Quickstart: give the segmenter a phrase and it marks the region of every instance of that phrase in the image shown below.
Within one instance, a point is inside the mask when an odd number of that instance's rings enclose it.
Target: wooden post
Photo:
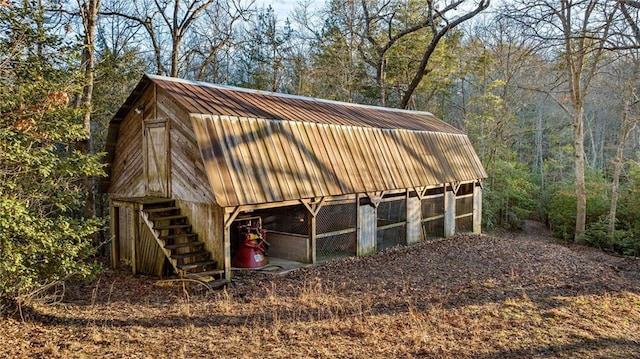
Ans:
[[[139,243],[140,229],[140,205],[135,203],[132,207],[133,211],[132,216],[132,222],[133,220],[132,228],[133,232],[131,238],[131,262],[132,272],[134,275],[137,274],[137,243]]]
[[[473,234],[481,234],[482,212],[482,188],[479,183],[474,185],[473,196]]]
[[[356,197],[358,211],[357,226],[357,243],[356,256],[366,256],[375,254],[377,250],[376,232],[377,222],[377,208],[371,204],[360,205],[360,195]]]
[[[110,220],[111,244],[111,260],[112,268],[115,269],[119,267],[120,261],[120,222],[119,224],[120,218],[119,207],[114,206],[110,200],[109,208]]]
[[[315,264],[317,259],[316,256],[316,248],[317,236],[316,232],[317,228],[317,218],[316,213],[310,211],[308,214],[309,222],[308,220],[309,226],[309,233],[310,257],[310,263]]]
[[[445,186],[444,201],[445,199],[444,220],[444,237],[450,237],[455,234],[456,200],[456,196],[453,188]]]
[[[407,215],[406,222],[406,244],[409,245],[415,244],[420,242],[421,238],[421,201],[419,197],[410,197],[408,194],[406,203],[407,207],[406,211]]]
[[[231,242],[230,244],[231,238],[231,226],[230,224],[224,227],[223,241],[224,245],[224,269],[225,279],[227,282],[231,281]]]

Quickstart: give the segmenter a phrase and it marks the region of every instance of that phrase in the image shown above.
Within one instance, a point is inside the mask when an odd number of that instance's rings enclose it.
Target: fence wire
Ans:
[[[320,209],[316,219],[316,232],[318,236],[316,240],[316,256],[326,258],[346,256],[352,256],[356,254],[356,247],[357,237],[356,233],[357,221],[357,207],[355,201],[353,203],[330,205],[326,205]],[[334,231],[339,233],[331,235]],[[344,231],[352,231],[347,233]]]
[[[406,199],[402,198],[397,200],[381,202],[378,206],[377,211],[377,249],[379,251],[398,245],[406,245]],[[395,224],[398,226],[388,227]]]

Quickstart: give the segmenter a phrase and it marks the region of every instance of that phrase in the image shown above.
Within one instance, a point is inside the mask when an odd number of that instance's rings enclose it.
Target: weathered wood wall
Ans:
[[[118,132],[118,140],[116,145],[115,156],[112,165],[109,193],[113,197],[137,197],[145,195],[145,185],[144,170],[145,158],[142,152],[143,146],[143,119],[153,119],[155,115],[154,86],[150,86],[133,107],[144,106],[144,110],[140,114],[135,111],[131,110],[120,124]]]
[[[310,243],[309,236],[303,235],[273,232],[267,232],[267,240],[271,245],[268,250],[269,256],[273,257],[286,259],[306,263],[311,263]]]
[[[145,224],[143,220],[138,220],[139,236],[138,240],[136,243],[136,270],[142,273],[153,274],[157,276],[162,276],[163,269],[165,261],[165,256],[153,235],[150,228]],[[139,212],[134,215],[140,216]]]
[[[194,233],[197,233],[200,241],[204,242],[206,248],[212,255],[212,259],[218,260],[218,267],[222,269],[225,263],[224,242],[224,210],[220,207],[214,204],[198,203],[187,201],[180,199],[175,200],[184,215],[188,216]]]
[[[157,117],[170,120],[171,178],[172,198],[197,203],[215,203],[212,189],[205,170],[189,113],[185,110],[183,106],[176,102],[162,89],[158,89],[157,96]]]

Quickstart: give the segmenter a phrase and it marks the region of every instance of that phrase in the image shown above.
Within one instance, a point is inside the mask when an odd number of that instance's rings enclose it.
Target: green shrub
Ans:
[[[555,236],[569,241],[573,240],[575,232],[576,210],[577,203],[575,193],[574,183],[563,183],[554,191],[552,191],[551,198],[547,206],[546,214],[548,219],[549,225]],[[605,183],[601,176],[596,176],[592,175],[588,180],[586,184],[587,196],[587,224],[596,221],[600,218],[608,215],[610,203],[609,196],[609,184]]]
[[[530,176],[525,166],[519,163],[502,161],[496,161],[491,171],[489,181],[487,181],[483,194],[483,225],[487,228],[491,228],[497,226],[509,229],[517,229],[522,227],[524,220],[530,218],[537,208],[536,194],[540,192],[538,187],[531,181]]]

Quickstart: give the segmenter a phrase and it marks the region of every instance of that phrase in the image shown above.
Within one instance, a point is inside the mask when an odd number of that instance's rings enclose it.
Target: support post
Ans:
[[[310,252],[309,250],[310,256],[310,262],[315,265],[316,261],[316,252],[317,236],[316,232],[317,228],[317,218],[316,214],[310,211],[308,214],[309,222],[308,220],[309,226],[309,238]]]
[[[231,280],[231,246],[230,242],[231,238],[230,239],[231,233],[231,226],[230,224],[224,227],[223,237],[224,255],[224,270],[225,280],[230,283]]]
[[[449,187],[445,186],[444,201],[445,199],[444,220],[444,237],[450,237],[455,234],[456,200],[456,196],[453,187]]]
[[[482,187],[479,182],[478,184],[474,184],[473,195],[473,234],[481,234],[482,228],[481,230],[482,216]]]
[[[421,238],[421,201],[419,197],[410,197],[408,194],[406,203],[407,207],[406,230],[406,244],[409,245],[415,244],[420,242]]]
[[[120,218],[119,207],[114,206],[110,200],[109,209],[110,221],[111,243],[111,260],[112,268],[115,269],[119,267],[120,261],[120,222]]]
[[[360,195],[358,195],[356,201],[358,210],[357,225],[357,246],[356,255],[361,256],[374,255],[377,251],[377,243],[376,238],[377,226],[377,206],[373,204],[360,204]]]
[[[133,224],[132,228],[133,232],[131,238],[131,266],[133,275],[137,274],[137,260],[138,262],[137,253],[137,243],[141,242],[139,241],[140,231],[140,218],[141,204],[134,204],[132,207],[133,211],[132,216]]]

